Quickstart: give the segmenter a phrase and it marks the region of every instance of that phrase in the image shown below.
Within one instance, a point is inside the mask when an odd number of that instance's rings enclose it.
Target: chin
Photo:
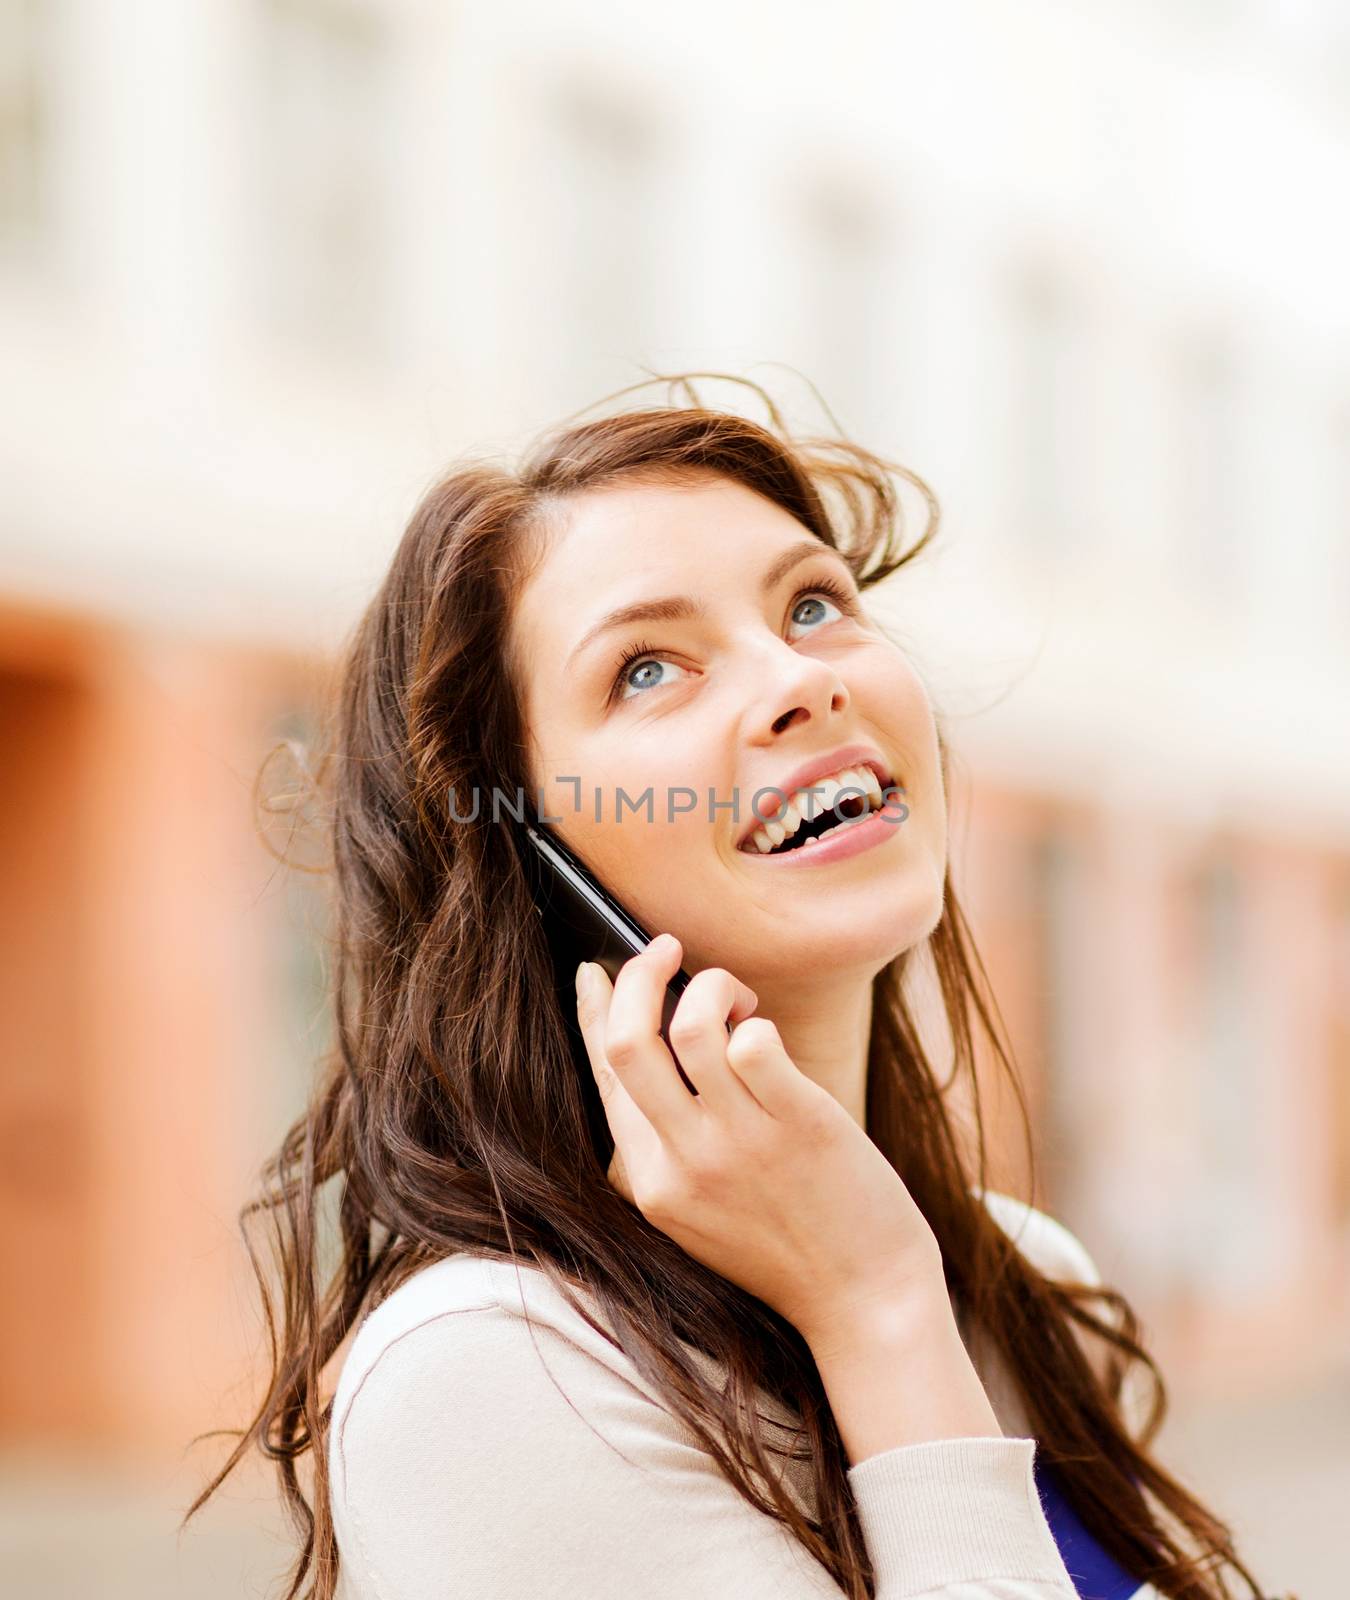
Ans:
[[[891,905],[878,914],[869,915],[864,922],[855,921],[846,926],[826,926],[810,943],[809,948],[795,947],[791,952],[792,965],[806,978],[826,972],[860,968],[879,969],[927,937],[937,919],[905,908],[897,915],[896,907]]]

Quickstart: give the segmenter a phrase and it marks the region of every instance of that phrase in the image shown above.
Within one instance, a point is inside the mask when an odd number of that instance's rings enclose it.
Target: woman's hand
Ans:
[[[680,965],[682,947],[672,935],[663,935],[622,966],[612,987],[602,967],[587,963],[578,991],[578,1019],[616,1149],[609,1180],[652,1223],[691,1255],[777,1310],[811,1343],[840,1336],[857,1317],[931,1295],[944,1282],[940,1251],[931,1229],[894,1168],[835,1098],[796,1068],[771,1021],[751,1016],[757,1001],[752,991],[721,967],[694,974],[671,1017],[669,1036],[681,1068],[699,1093],[689,1094],[658,1031],[665,985]]]

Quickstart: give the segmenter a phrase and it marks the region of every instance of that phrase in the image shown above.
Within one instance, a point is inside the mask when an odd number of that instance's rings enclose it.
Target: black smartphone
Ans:
[[[622,965],[651,944],[651,934],[553,830],[538,821],[525,821],[525,871],[549,947],[560,1009],[565,1023],[574,1064],[585,1089],[585,1113],[600,1166],[607,1169],[615,1147],[576,1016],[576,970],[580,962],[598,962],[614,982]],[[666,983],[659,1030],[685,1089],[697,1095],[670,1042],[670,1020],[690,978],[683,966]]]
[[[581,961],[592,961],[604,968],[613,983],[621,966],[649,944],[653,936],[563,841],[560,836],[542,823],[525,820],[523,825],[526,848],[524,854],[536,909],[544,927],[552,959],[562,1012],[567,1021],[578,1063],[590,1076],[590,1067],[576,1021],[575,970]],[[681,1079],[692,1094],[697,1092],[683,1071],[668,1038],[668,1026],[690,976],[682,966],[666,984],[659,1032],[675,1060]]]

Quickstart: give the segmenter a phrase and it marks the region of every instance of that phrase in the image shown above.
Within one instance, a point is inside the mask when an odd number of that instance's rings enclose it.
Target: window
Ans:
[[[358,0],[257,0],[256,114],[253,152],[259,210],[253,279],[262,320],[278,341],[349,359],[370,360],[382,351],[386,337],[387,290],[384,242],[391,235],[387,216],[392,160],[386,141],[395,122],[390,91],[390,41],[381,11]]]
[[[546,118],[528,237],[548,254],[526,278],[540,315],[539,348],[545,352],[543,378],[561,407],[579,405],[601,392],[640,380],[639,364],[658,364],[644,343],[651,333],[654,282],[659,271],[661,198],[654,190],[660,175],[661,138],[648,112],[609,86],[571,79],[556,83],[542,99]]]
[[[871,434],[881,440],[893,439],[900,425],[907,382],[897,331],[904,309],[893,252],[891,219],[882,201],[857,176],[826,171],[807,178],[799,192],[799,238],[793,251],[800,284],[800,350],[805,372],[846,429]]]
[[[1029,863],[1032,898],[1029,921],[1037,942],[1036,979],[1040,1037],[1046,1085],[1042,1122],[1045,1144],[1044,1168],[1050,1174],[1055,1207],[1068,1217],[1086,1215],[1092,1198],[1085,1188],[1098,1135],[1091,1098],[1094,1067],[1091,1015],[1090,913],[1085,901],[1085,865],[1078,842],[1067,831],[1056,829],[1040,835],[1031,846]]]
[[[1088,529],[1086,489],[1098,472],[1097,443],[1091,410],[1095,398],[1089,361],[1087,313],[1059,269],[1036,262],[1018,271],[1011,284],[1012,354],[1006,428],[1010,452],[1011,497],[1025,550],[1031,556],[1058,555],[1073,550]]]
[[[1333,583],[1335,601],[1333,625],[1342,642],[1350,631],[1350,400],[1346,400],[1335,411],[1332,419],[1331,460],[1332,492],[1328,530],[1335,568]]]
[[[38,0],[0,0],[0,258],[22,261],[32,259],[48,224],[49,153],[51,141],[50,32],[53,7]]]
[[[1194,332],[1181,340],[1174,369],[1176,384],[1175,425],[1172,431],[1172,465],[1178,535],[1177,566],[1185,574],[1193,599],[1203,608],[1230,602],[1238,592],[1245,559],[1245,511],[1250,499],[1244,477],[1246,443],[1241,412],[1241,390],[1236,352],[1220,333]]]
[[[264,1137],[278,1137],[303,1108],[319,1057],[335,1040],[327,985],[332,887],[331,842],[316,766],[322,749],[317,709],[294,693],[282,689],[271,716],[259,730],[259,767],[255,775],[254,822],[269,862],[266,890],[268,936],[273,942],[266,965],[274,999],[269,1039],[275,1053],[265,1075],[267,1091],[263,1097]]]
[[[1331,1123],[1334,1221],[1346,1242],[1350,1246],[1350,861],[1341,865],[1339,876],[1333,883],[1332,929],[1334,942],[1332,952],[1333,967],[1330,1058],[1332,1104],[1329,1108]]]
[[[1191,882],[1193,945],[1193,1000],[1189,1082],[1179,1086],[1195,1155],[1193,1191],[1180,1210],[1192,1228],[1189,1270],[1194,1280],[1222,1291],[1242,1293],[1262,1285],[1274,1269],[1272,1229],[1276,1220],[1263,1200],[1261,1016],[1256,999],[1261,978],[1251,963],[1247,901],[1238,860],[1225,853],[1203,862]]]

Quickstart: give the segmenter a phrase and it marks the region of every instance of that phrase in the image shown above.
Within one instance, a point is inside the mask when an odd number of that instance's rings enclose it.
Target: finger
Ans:
[[[758,999],[754,990],[733,975],[728,973],[734,988],[733,1002],[725,1018],[726,1022],[733,1026],[751,1015],[757,1007]]]
[[[667,1032],[674,1054],[708,1109],[725,1116],[758,1107],[753,1095],[730,1067],[726,1058],[728,1018],[747,1015],[758,1002],[753,992],[723,968],[706,968],[693,976],[680,997]]]
[[[650,1126],[605,1057],[603,1046],[605,1020],[610,1003],[611,987],[608,975],[598,963],[582,963],[577,970],[577,1017],[588,1059],[615,1147],[616,1159],[620,1150],[629,1146],[643,1132],[650,1134]]]
[[[621,1153],[616,1145],[607,1173],[608,1182],[617,1192],[636,1205],[636,1201]]]
[[[622,965],[613,984],[601,1040],[602,1054],[656,1134],[673,1149],[701,1111],[696,1099],[682,1083],[670,1050],[659,1035],[666,984],[678,969],[682,952],[678,939],[663,934]]]
[[[788,1055],[775,1025],[767,1018],[751,1017],[738,1025],[726,1043],[725,1054],[729,1069],[769,1115],[785,1120],[801,1107],[806,1079]]]

